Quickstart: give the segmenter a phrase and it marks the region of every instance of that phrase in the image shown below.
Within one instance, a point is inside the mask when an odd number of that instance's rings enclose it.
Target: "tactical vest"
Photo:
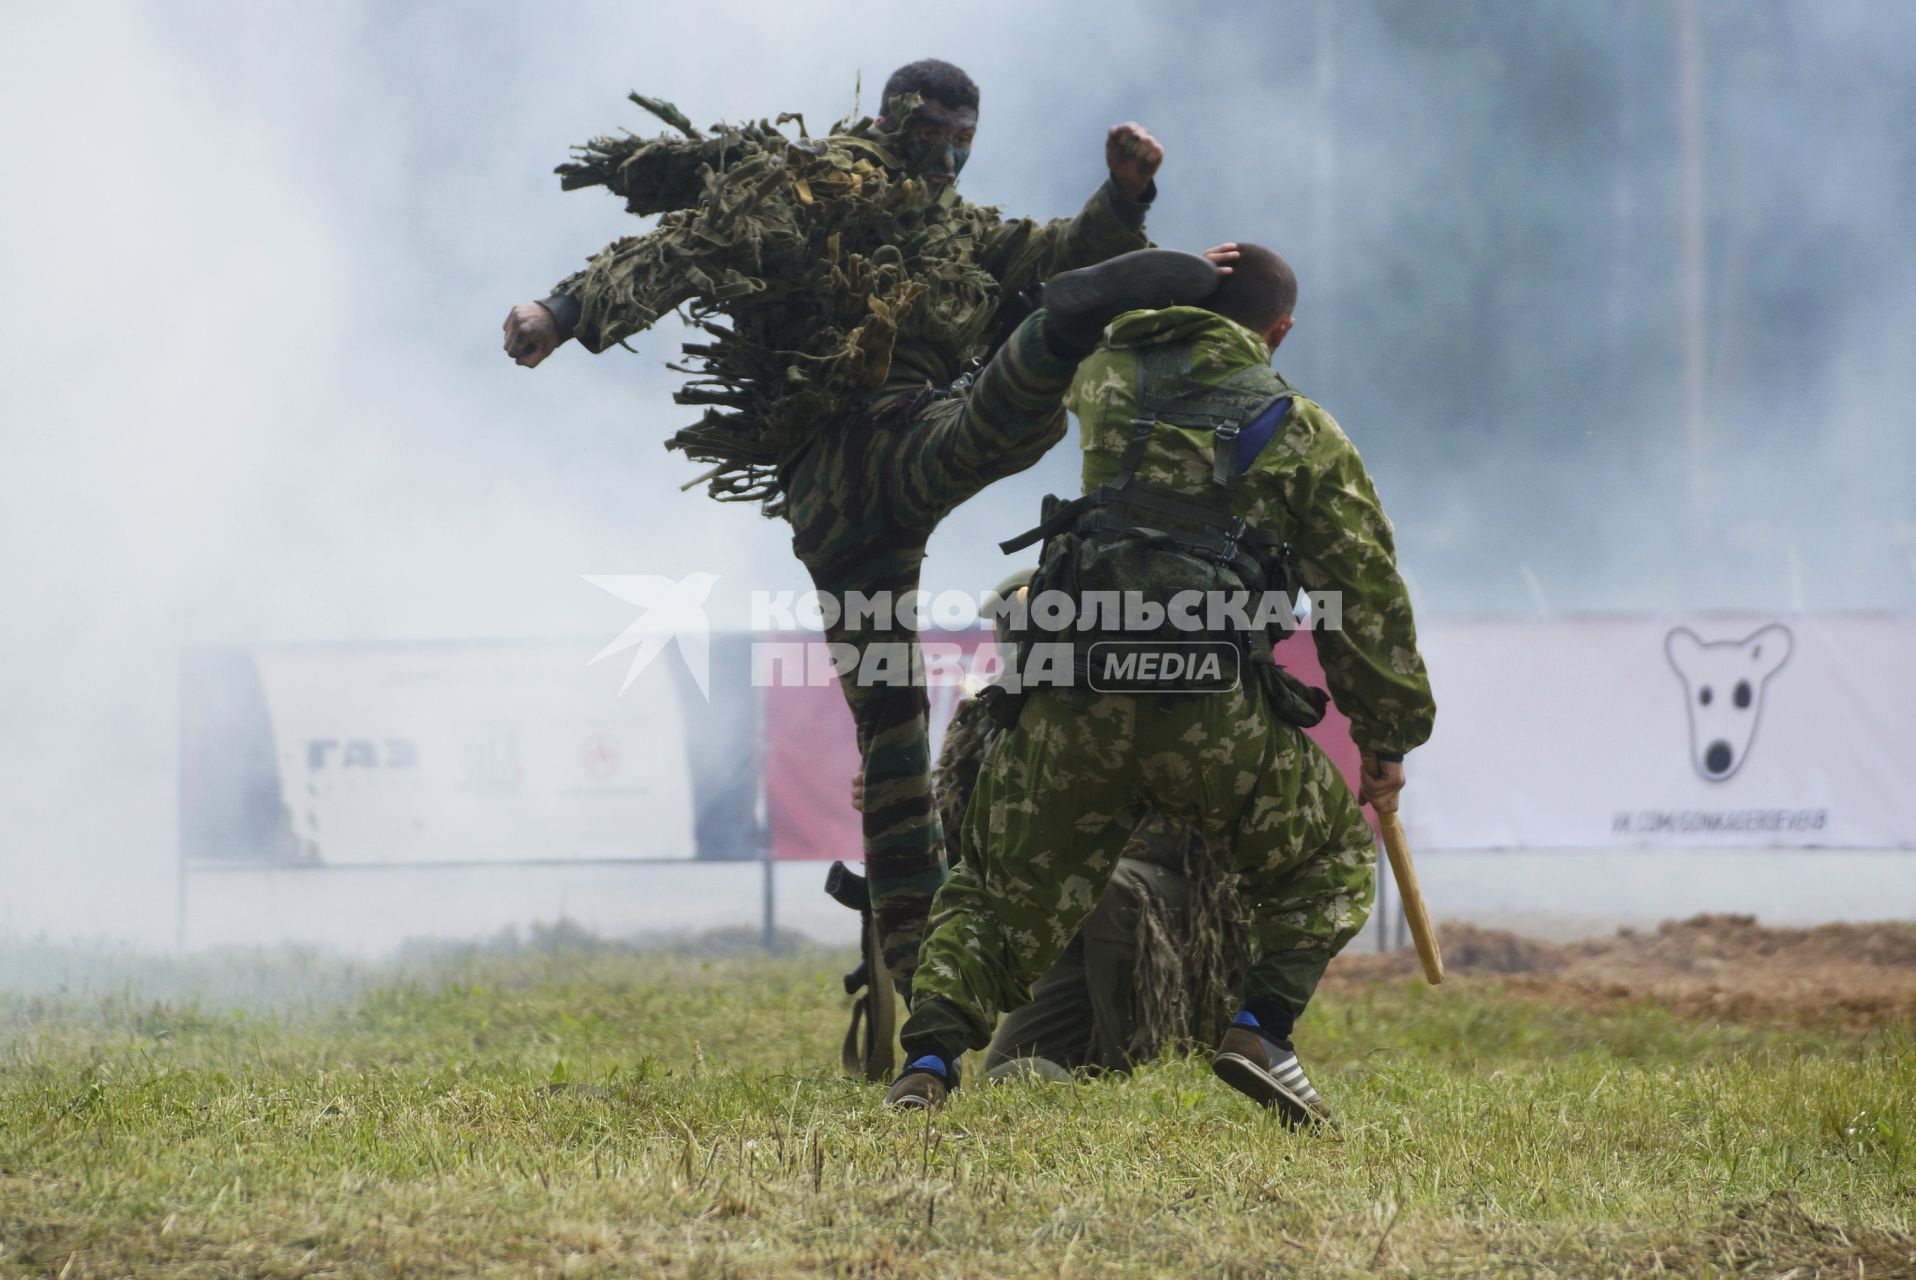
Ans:
[[[1246,426],[1276,406],[1280,424],[1298,390],[1267,365],[1250,366],[1218,384],[1207,384],[1190,376],[1190,342],[1153,343],[1138,350],[1137,417],[1133,419],[1117,478],[1069,502],[1048,496],[1040,525],[999,545],[1008,555],[1043,540],[1040,565],[1030,587],[1033,601],[1046,591],[1064,592],[1082,606],[1092,593],[1134,592],[1150,603],[1165,607],[1178,592],[1246,592],[1253,602],[1270,592],[1294,601],[1301,586],[1285,536],[1256,526],[1230,512],[1230,498],[1250,465],[1237,462],[1237,445]],[[1275,666],[1271,647],[1282,635],[1280,628],[1194,632],[1177,628],[1169,618],[1150,632],[1079,626],[1067,637],[1039,636],[1029,627],[1023,642],[1069,638],[1076,650],[1080,675],[1090,646],[1103,641],[1229,640],[1243,649],[1246,684],[1256,670],[1284,718],[1307,726],[1321,720],[1325,697]],[[1207,490],[1199,495],[1135,478],[1146,449],[1160,425],[1211,432],[1213,465]]]

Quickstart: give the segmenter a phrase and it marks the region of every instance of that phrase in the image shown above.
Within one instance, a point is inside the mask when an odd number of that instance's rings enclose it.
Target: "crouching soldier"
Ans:
[[[1152,812],[1131,832],[1097,905],[1032,990],[1032,998],[1003,1018],[986,1052],[985,1068],[992,1079],[1069,1080],[1073,1073],[1120,1072],[1169,1050],[1201,1045],[1214,1050],[1234,1011],[1227,993],[1241,973],[1241,926],[1230,881],[1204,853],[1202,839],[1189,827]],[[971,675],[944,733],[934,776],[934,796],[951,867],[964,862],[963,821],[984,761],[1004,732],[993,703],[1004,696],[1004,685]],[[998,653],[1009,656],[1016,647],[1008,624],[1014,611],[1023,610],[1031,571],[1024,569],[995,588]],[[863,809],[863,774],[854,781],[854,806]]]
[[[1103,346],[1080,366],[1068,398],[1083,427],[1085,496],[1053,507],[1039,528],[1005,545],[1008,551],[1046,539],[1032,593],[1038,621],[1048,591],[1075,602],[1072,679],[1023,689],[1016,722],[986,757],[966,818],[966,860],[936,898],[902,1042],[908,1065],[886,1097],[896,1107],[938,1106],[956,1084],[959,1055],[988,1044],[999,1011],[1020,1006],[1096,904],[1128,837],[1148,811],[1197,829],[1209,854],[1237,876],[1250,953],[1239,1010],[1213,1062],[1220,1079],[1298,1125],[1330,1119],[1292,1050],[1291,1033],[1332,957],[1361,929],[1372,902],[1374,845],[1359,802],[1394,810],[1404,754],[1428,738],[1435,712],[1390,529],[1358,454],[1331,418],[1273,371],[1268,359],[1291,328],[1296,279],[1276,253],[1244,244],[1231,274],[1199,304],[1124,313],[1107,328]],[[1300,586],[1341,603],[1341,624],[1312,631],[1319,658],[1365,760],[1359,798],[1303,730],[1322,716],[1323,696],[1272,664],[1271,645]],[[1099,604],[1128,593],[1144,602],[1136,614],[1155,630],[1122,629]],[[1179,670],[1176,684],[1152,685],[1150,671]],[[1048,286],[1047,297],[1068,297],[1068,275]],[[1139,660],[1199,652],[1206,662]],[[1210,680],[1221,649],[1228,672]]]

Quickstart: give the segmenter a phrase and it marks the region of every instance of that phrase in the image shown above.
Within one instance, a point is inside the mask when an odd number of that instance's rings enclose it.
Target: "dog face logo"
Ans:
[[[1666,655],[1684,684],[1687,696],[1692,764],[1706,781],[1724,782],[1740,768],[1750,749],[1759,720],[1766,682],[1787,661],[1794,643],[1789,629],[1773,623],[1740,641],[1704,642],[1687,627],[1674,628],[1666,638]]]

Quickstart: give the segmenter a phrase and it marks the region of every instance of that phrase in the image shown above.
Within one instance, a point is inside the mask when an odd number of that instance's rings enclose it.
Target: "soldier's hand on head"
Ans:
[[[855,810],[863,813],[864,805],[864,789],[865,775],[861,769],[854,776],[852,784],[852,805]]]
[[[1241,257],[1241,252],[1235,242],[1227,242],[1205,251],[1202,256],[1211,261],[1218,271],[1220,277],[1232,274],[1232,264]]]
[[[1164,148],[1148,131],[1134,121],[1111,127],[1106,142],[1106,159],[1112,180],[1127,197],[1134,201],[1140,199],[1149,188],[1164,156]]]
[[[1361,758],[1359,797],[1360,803],[1370,805],[1378,814],[1395,813],[1398,808],[1398,797],[1406,782],[1402,761],[1380,760],[1373,753],[1363,752]]]
[[[561,342],[553,314],[540,302],[516,304],[509,312],[503,325],[505,352],[518,364],[527,368],[535,367],[551,354]]]

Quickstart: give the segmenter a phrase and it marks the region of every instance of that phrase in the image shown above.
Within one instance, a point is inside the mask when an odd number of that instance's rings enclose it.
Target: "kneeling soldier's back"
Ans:
[[[1215,1062],[1221,1078],[1297,1123],[1329,1118],[1291,1050],[1289,1035],[1333,955],[1360,930],[1372,901],[1373,840],[1356,798],[1303,730],[1322,716],[1323,696],[1271,664],[1271,644],[1288,626],[1297,590],[1328,594],[1326,628],[1312,631],[1328,682],[1365,758],[1364,800],[1394,809],[1403,754],[1428,738],[1435,712],[1387,522],[1358,454],[1332,419],[1271,369],[1268,358],[1290,328],[1296,281],[1275,253],[1244,245],[1234,272],[1205,304],[1126,313],[1109,326],[1103,346],[1082,364],[1068,400],[1082,422],[1085,496],[1048,507],[1045,522],[1006,549],[1046,539],[1032,598],[1040,621],[1046,592],[1064,592],[1075,618],[1071,687],[1024,687],[1015,725],[989,756],[967,816],[970,860],[938,894],[903,1041],[910,1065],[890,1096],[905,1105],[956,1083],[956,1057],[987,1042],[998,1012],[1019,1005],[1097,900],[1134,825],[1150,809],[1197,828],[1213,857],[1237,876],[1252,954],[1240,1013]],[[1215,663],[1173,657],[1223,656],[1225,678],[1207,678]],[[1032,648],[1061,638],[1028,632]],[[1113,672],[1131,681],[1113,692]]]

